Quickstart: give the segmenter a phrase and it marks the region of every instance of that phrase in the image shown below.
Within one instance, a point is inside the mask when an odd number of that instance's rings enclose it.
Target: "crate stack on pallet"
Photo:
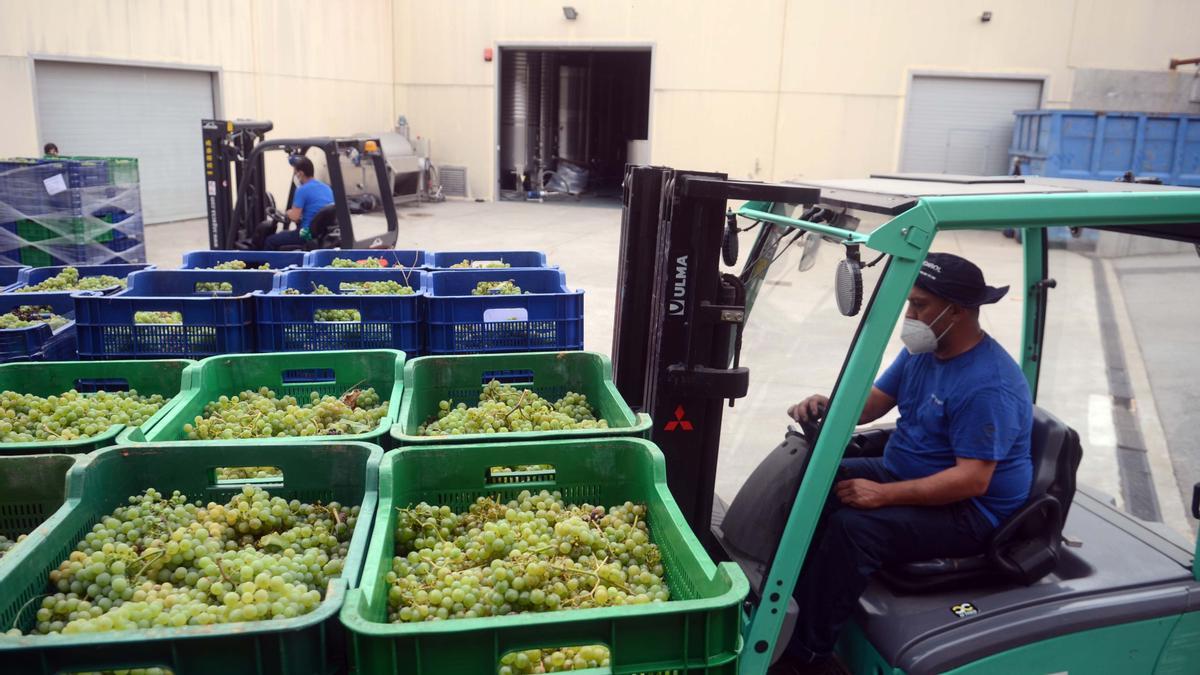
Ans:
[[[146,262],[137,160],[132,158],[61,157],[41,159],[0,159],[0,264],[36,266],[105,264]]]

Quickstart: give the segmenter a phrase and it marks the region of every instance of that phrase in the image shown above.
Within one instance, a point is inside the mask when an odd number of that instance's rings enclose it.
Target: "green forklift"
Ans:
[[[614,380],[626,399],[656,420],[652,437],[665,453],[670,488],[691,526],[716,559],[736,562],[751,583],[744,609],[739,674],[760,675],[780,656],[792,633],[798,610],[791,596],[842,457],[881,455],[893,428],[883,424],[860,430],[855,427],[919,269],[941,232],[1014,229],[1022,234],[1024,316],[1020,362],[1036,404],[1048,302],[1056,283],[1048,270],[1047,227],[1088,228],[1200,245],[1200,191],[1144,184],[1022,177],[964,177],[894,174],[854,180],[768,185],[727,180],[724,175],[630,166],[626,175],[614,350]],[[1035,406],[1032,448],[1034,475],[1029,501],[994,532],[985,552],[969,558],[917,561],[878,573],[862,597],[838,647],[838,657],[855,674],[1200,673],[1200,578],[1194,545],[1162,524],[1143,521],[1115,508],[1110,498],[1075,482],[1082,453],[1081,436],[1047,410]],[[742,332],[768,269],[786,247],[798,242],[810,251],[823,240],[846,249],[832,281],[840,313],[859,319],[823,419],[814,425],[792,426],[728,505],[713,493],[722,409],[747,393],[750,372],[739,363]],[[737,232],[758,228],[740,275],[720,271],[738,262]],[[862,269],[882,265],[875,288],[864,289]],[[1192,516],[1200,519],[1199,483],[1192,494]],[[684,414],[691,433],[677,432]]]

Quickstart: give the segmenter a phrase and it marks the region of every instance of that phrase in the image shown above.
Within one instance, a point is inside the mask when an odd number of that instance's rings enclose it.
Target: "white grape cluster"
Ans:
[[[502,261],[487,261],[477,267],[478,268],[510,268],[511,265]],[[457,268],[470,268],[475,267],[475,263],[469,259],[463,259],[460,263],[456,263],[450,266],[452,269]]]
[[[424,503],[398,510],[395,532],[395,550],[391,570],[387,573],[389,618],[393,622],[414,622],[668,601],[670,593],[657,544],[652,543],[645,505],[627,502],[610,508],[565,503],[559,493],[521,491],[517,498],[506,503],[480,497],[463,513],[456,513],[448,506],[435,506]]]
[[[231,397],[223,395],[217,400],[206,404],[202,415],[196,416],[192,423],[184,425],[183,430],[187,440],[220,440],[279,437],[359,434],[373,431],[386,414],[389,402],[380,398],[373,388],[351,390],[341,397],[324,396],[312,391],[308,403],[302,404],[293,396],[278,397],[274,391],[262,386],[259,390],[247,390]]]
[[[230,260],[203,269],[222,270],[245,270],[249,269],[260,270],[271,270],[270,263],[264,263],[257,267],[251,267],[247,262],[240,260]]]
[[[368,281],[355,283],[345,282],[340,285],[340,294],[359,295],[411,295],[415,293],[412,287],[393,280],[382,280],[380,281]],[[316,295],[334,295],[333,291],[323,284],[318,284],[314,282],[312,291],[303,292],[298,289],[290,288],[283,292],[287,295],[299,295],[303,294]]]
[[[372,257],[368,257],[359,261],[343,258],[335,258],[329,266],[339,268],[384,268],[389,266],[388,260],[382,257],[376,258]]]
[[[511,652],[501,657],[498,675],[521,675],[562,672],[610,667],[610,651],[605,645],[588,645],[577,647],[565,647],[554,649],[536,649]]]
[[[0,535],[0,558],[7,554],[16,544],[22,542],[27,538],[27,534],[19,534],[15,540],[8,539],[5,535]]]
[[[134,313],[134,323],[139,324],[162,325],[179,325],[183,323],[183,318],[181,312],[163,311],[139,311]]]
[[[438,413],[418,428],[418,435],[439,436],[482,433],[486,434],[531,431],[553,431],[575,429],[598,429],[609,428],[606,420],[597,418],[585,395],[569,391],[559,400],[550,402],[527,388],[519,390],[511,385],[492,380],[482,389],[477,406],[468,407],[466,403],[454,404],[452,400],[440,400]]]
[[[216,477],[221,480],[240,480],[253,479],[272,478],[281,476],[282,472],[276,467],[268,466],[253,466],[249,467],[218,467],[216,470]]]
[[[516,284],[514,280],[508,280],[504,281],[480,281],[472,291],[472,295],[509,295],[522,294],[522,289]]]
[[[53,292],[80,290],[100,290],[115,287],[113,286],[125,287],[126,283],[124,279],[109,275],[102,275],[82,277],[76,267],[66,267],[60,273],[37,284],[18,288],[15,292],[21,293],[46,291]]]
[[[335,503],[313,504],[273,497],[263,489],[246,486],[225,504],[192,502],[177,491],[167,498],[152,488],[128,499],[128,503],[101,519],[76,546],[68,558],[49,574],[49,594],[41,597],[31,635],[72,634],[292,618],[312,611],[321,603],[327,582],[340,574],[360,509]],[[18,628],[8,634],[22,634]]]
[[[62,441],[83,439],[102,433],[114,424],[137,426],[145,422],[161,408],[166,401],[160,393],[142,397],[136,390],[82,394],[73,389],[61,394],[44,397],[10,391],[0,392],[0,442],[9,443],[44,441]]]
[[[213,293],[222,292],[232,292],[233,286],[231,282],[198,282],[195,286],[195,292],[202,292]]]
[[[0,315],[0,329],[13,329],[30,327],[42,323],[48,324],[52,330],[57,330],[68,323],[69,319],[53,313],[50,307],[22,305],[17,308]]]

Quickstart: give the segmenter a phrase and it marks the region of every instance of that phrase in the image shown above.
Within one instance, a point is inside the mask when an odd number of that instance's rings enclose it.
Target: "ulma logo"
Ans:
[[[674,278],[672,298],[668,301],[668,311],[669,315],[682,315],[684,312],[684,306],[686,295],[686,288],[688,268],[688,263],[687,254],[676,258],[676,269]]]

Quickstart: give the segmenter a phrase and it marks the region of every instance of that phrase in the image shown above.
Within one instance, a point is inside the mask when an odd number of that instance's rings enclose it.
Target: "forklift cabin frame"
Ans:
[[[277,150],[302,155],[315,148],[323,153],[330,176],[330,187],[333,192],[336,220],[343,248],[394,248],[398,235],[398,220],[387,175],[387,166],[379,139],[321,137],[265,140],[264,135],[273,128],[272,122],[203,120],[202,125],[206,170],[209,243],[212,250],[237,250],[253,238],[255,228],[268,216],[268,193],[266,189],[265,153]],[[356,152],[361,161],[371,161],[378,179],[383,211],[388,230],[382,235],[361,240],[355,238],[339,156]],[[291,207],[295,191],[295,184],[290,182],[285,210]]]
[[[1200,244],[1200,191],[1142,190],[1091,192],[943,196],[885,199],[863,193],[857,196],[832,189],[822,188],[822,204],[863,206],[863,202],[875,201],[875,212],[895,216],[868,234],[782,215],[769,202],[748,202],[736,212],[744,218],[835,238],[844,244],[866,247],[889,257],[863,315],[830,398],[830,404],[758,604],[750,607],[744,616],[745,645],[739,669],[743,673],[763,673],[769,664],[784,620],[785,611],[809,548],[822,507],[882,360],[889,339],[907,301],[908,294],[937,234],[942,231],[1015,229],[1029,231],[1023,239],[1025,305],[1022,335],[1021,366],[1036,401],[1046,309],[1047,261],[1045,228],[1056,226],[1086,227]],[[1193,575],[1200,581],[1200,568],[1193,568]]]

